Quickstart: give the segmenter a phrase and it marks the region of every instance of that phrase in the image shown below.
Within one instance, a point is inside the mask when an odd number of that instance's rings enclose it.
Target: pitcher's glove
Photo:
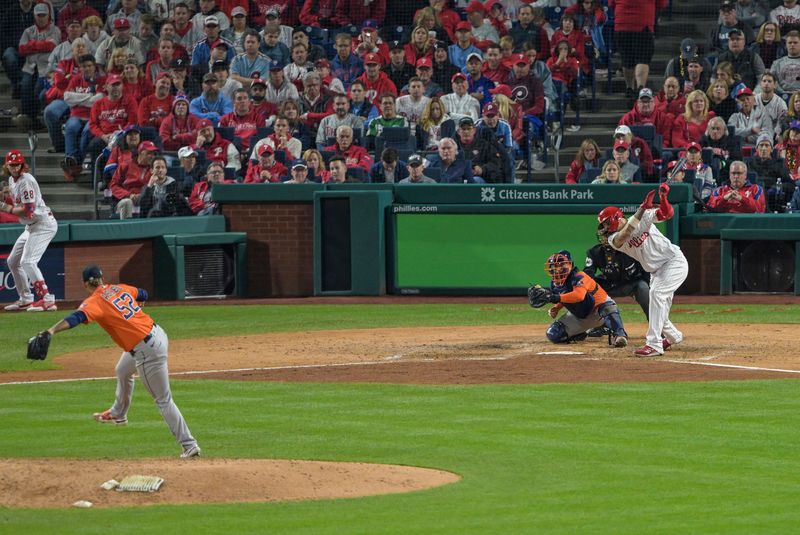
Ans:
[[[558,296],[553,294],[548,288],[544,288],[539,285],[535,285],[528,288],[528,298],[530,306],[534,308],[540,308],[549,303],[557,303],[559,300]]]
[[[29,339],[27,351],[27,358],[31,360],[44,360],[47,355],[52,335],[47,331],[43,331]]]

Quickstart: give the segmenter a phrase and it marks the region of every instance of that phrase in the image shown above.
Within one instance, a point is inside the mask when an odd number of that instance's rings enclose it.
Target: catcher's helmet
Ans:
[[[598,222],[610,232],[615,232],[619,230],[620,220],[624,217],[621,209],[614,206],[608,206],[598,213]]]
[[[7,153],[5,160],[5,165],[25,165],[25,160],[23,154],[18,150],[12,150]]]
[[[545,271],[551,278],[556,285],[563,285],[569,275],[574,267],[570,253],[566,250],[562,250],[550,256],[545,264]]]

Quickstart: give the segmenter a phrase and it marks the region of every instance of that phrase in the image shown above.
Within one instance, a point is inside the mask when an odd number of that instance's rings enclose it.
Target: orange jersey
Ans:
[[[608,295],[600,285],[592,278],[584,272],[574,269],[567,278],[563,285],[559,285],[551,284],[551,290],[560,296],[560,301],[557,306],[562,306],[568,310],[574,315],[580,318],[586,318],[591,312],[608,299]]]
[[[154,321],[149,315],[145,313],[136,301],[136,297],[139,293],[137,288],[123,284],[106,284],[97,288],[94,293],[82,302],[78,310],[84,313],[87,319],[86,324],[97,322],[123,350],[130,351],[149,334],[153,327]]]

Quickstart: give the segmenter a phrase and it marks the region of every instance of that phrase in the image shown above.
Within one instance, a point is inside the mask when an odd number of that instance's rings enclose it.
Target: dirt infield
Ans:
[[[364,329],[283,333],[171,341],[169,367],[174,379],[213,379],[260,381],[366,382],[421,384],[498,384],[781,379],[800,378],[800,359],[796,358],[795,325],[683,324],[686,340],[661,358],[641,359],[631,356],[636,344],[643,343],[646,324],[630,324],[631,346],[623,349],[610,348],[604,338],[591,338],[579,344],[553,345],[544,338],[544,325]],[[203,459],[181,463],[177,459],[136,461],[0,460],[0,506],[66,507],[79,498],[106,507],[167,503],[266,501],[332,498],[409,491],[457,481],[455,474],[402,467],[343,463],[304,463],[293,461]],[[120,352],[112,347],[59,356],[55,360],[61,369],[0,374],[0,383],[111,377]],[[99,490],[97,486],[107,479],[144,472],[167,479],[164,489],[155,494],[123,493]],[[251,488],[257,480],[267,484],[243,495],[231,491],[231,487]],[[68,484],[52,486],[61,479],[76,478]],[[214,485],[223,479],[230,485]]]

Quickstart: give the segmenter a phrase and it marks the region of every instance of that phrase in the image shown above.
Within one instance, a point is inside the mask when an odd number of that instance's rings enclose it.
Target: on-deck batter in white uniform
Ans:
[[[38,264],[57,231],[57,223],[49,208],[45,204],[38,184],[34,177],[28,173],[24,158],[20,151],[12,150],[6,155],[5,166],[9,176],[9,184],[13,205],[2,203],[0,209],[19,217],[21,223],[26,225],[25,229],[16,241],[7,260],[8,267],[13,276],[19,300],[5,307],[5,311],[17,311],[26,310],[34,312],[57,310],[54,296],[50,293]],[[34,293],[30,288],[32,284]]]
[[[646,345],[634,351],[637,356],[653,356],[663,354],[666,348],[683,341],[683,334],[669,321],[669,313],[675,292],[688,276],[688,263],[680,248],[664,236],[653,223],[668,220],[673,214],[673,210],[667,201],[668,187],[659,188],[661,205],[657,208],[652,207],[652,192],[630,220],[626,220],[619,209],[615,207],[609,207],[600,212],[598,219],[610,232],[609,243],[612,247],[636,259],[651,276],[650,284],[649,325],[646,338]]]

